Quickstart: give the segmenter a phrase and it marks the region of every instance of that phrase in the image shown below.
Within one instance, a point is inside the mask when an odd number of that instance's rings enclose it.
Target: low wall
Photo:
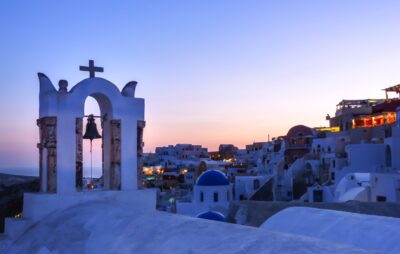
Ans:
[[[393,203],[361,202],[331,203],[312,203],[290,202],[275,202],[253,201],[233,201],[230,205],[227,217],[228,222],[251,226],[258,227],[270,217],[283,209],[290,207],[305,207],[318,208],[332,210],[343,211],[373,215],[395,217],[400,218],[400,203]]]

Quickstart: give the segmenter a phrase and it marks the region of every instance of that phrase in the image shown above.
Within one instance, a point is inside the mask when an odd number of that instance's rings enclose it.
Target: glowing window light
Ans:
[[[396,120],[396,114],[393,112],[386,112],[381,114],[372,116],[363,116],[352,120],[352,124],[353,128],[367,128],[385,125],[386,124],[391,124],[395,122]]]

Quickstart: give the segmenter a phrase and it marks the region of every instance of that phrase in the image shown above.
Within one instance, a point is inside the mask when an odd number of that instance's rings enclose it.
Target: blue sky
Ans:
[[[203,144],[213,150],[221,143],[232,143],[241,146],[254,141],[266,140],[268,134],[272,136],[283,135],[294,124],[303,124],[313,127],[326,125],[325,115],[334,113],[336,103],[342,99],[383,97],[380,89],[400,82],[399,15],[400,2],[395,1],[172,1],[0,1],[0,86],[2,90],[0,97],[0,111],[2,119],[0,126],[0,167],[15,167],[36,166],[38,131],[35,122],[38,115],[38,87],[37,72],[44,72],[56,85],[59,79],[68,79],[70,88],[88,75],[79,71],[79,65],[86,65],[89,59],[95,59],[95,63],[105,68],[105,72],[98,75],[111,81],[121,88],[130,80],[139,81],[137,95],[146,99],[145,151],[154,151],[155,146],[179,143]],[[88,99],[87,111],[96,112],[98,106]]]

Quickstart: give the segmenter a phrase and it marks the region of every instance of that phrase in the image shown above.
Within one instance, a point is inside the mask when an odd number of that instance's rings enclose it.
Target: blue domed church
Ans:
[[[200,176],[197,180],[196,185],[203,186],[212,186],[229,185],[229,183],[225,174],[218,170],[208,170],[201,174]]]
[[[229,205],[229,203],[232,199],[232,186],[229,182],[225,174],[219,170],[211,169],[204,172],[199,176],[193,189],[193,195],[192,202],[177,202],[177,213],[189,215],[194,216],[211,211],[219,212],[226,215]]]

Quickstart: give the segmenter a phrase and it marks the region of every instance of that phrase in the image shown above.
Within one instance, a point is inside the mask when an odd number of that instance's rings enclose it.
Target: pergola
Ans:
[[[395,93],[400,94],[400,84],[397,84],[397,85],[383,89],[385,91],[386,99],[388,99],[388,92],[397,92]]]

